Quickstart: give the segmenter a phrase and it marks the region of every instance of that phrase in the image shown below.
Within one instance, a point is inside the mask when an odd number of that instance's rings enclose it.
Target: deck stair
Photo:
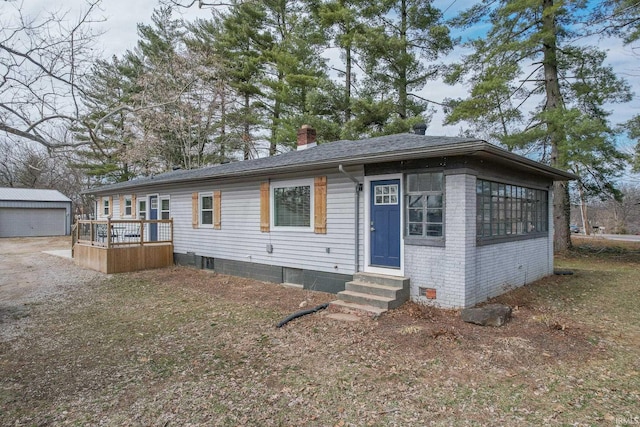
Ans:
[[[362,312],[376,316],[391,309],[398,307],[409,299],[410,289],[409,284],[411,279],[404,277],[400,277],[369,273],[356,273],[351,281],[346,283],[345,290],[337,293],[338,300],[331,303],[332,307],[339,310]]]

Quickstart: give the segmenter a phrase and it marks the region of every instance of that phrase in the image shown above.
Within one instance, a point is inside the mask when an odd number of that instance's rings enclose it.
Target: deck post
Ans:
[[[95,237],[94,231],[94,227],[93,220],[89,220],[90,230],[90,241],[92,246],[94,245]]]
[[[144,220],[140,219],[140,246],[144,246]]]
[[[107,243],[106,247],[109,248],[111,247],[111,237],[112,233],[111,226],[111,218],[109,217],[107,217],[107,221],[106,234]]]

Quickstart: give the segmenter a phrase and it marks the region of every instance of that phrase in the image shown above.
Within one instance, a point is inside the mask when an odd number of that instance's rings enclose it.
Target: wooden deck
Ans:
[[[173,220],[79,220],[75,226],[74,233],[73,255],[75,263],[81,266],[109,274],[165,267],[173,265]]]

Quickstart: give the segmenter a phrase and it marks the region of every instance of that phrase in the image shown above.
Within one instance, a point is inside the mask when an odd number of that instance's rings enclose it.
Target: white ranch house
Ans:
[[[346,305],[357,303],[392,309],[408,298],[447,308],[468,307],[553,273],[552,181],[574,179],[573,175],[533,161],[477,139],[400,134],[353,141],[340,141],[315,145],[315,130],[303,125],[298,134],[298,150],[276,156],[189,170],[179,170],[89,190],[96,196],[98,219],[173,219],[173,253],[175,262],[270,282],[295,284],[310,289],[337,293]],[[157,238],[150,227],[143,232],[146,242]]]

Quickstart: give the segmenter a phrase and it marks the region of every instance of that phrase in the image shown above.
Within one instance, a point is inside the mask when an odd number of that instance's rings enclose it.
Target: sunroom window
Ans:
[[[548,192],[545,190],[535,189],[478,179],[477,184],[477,220],[476,229],[478,238],[491,238],[505,236],[514,236],[531,235],[548,232]]]

